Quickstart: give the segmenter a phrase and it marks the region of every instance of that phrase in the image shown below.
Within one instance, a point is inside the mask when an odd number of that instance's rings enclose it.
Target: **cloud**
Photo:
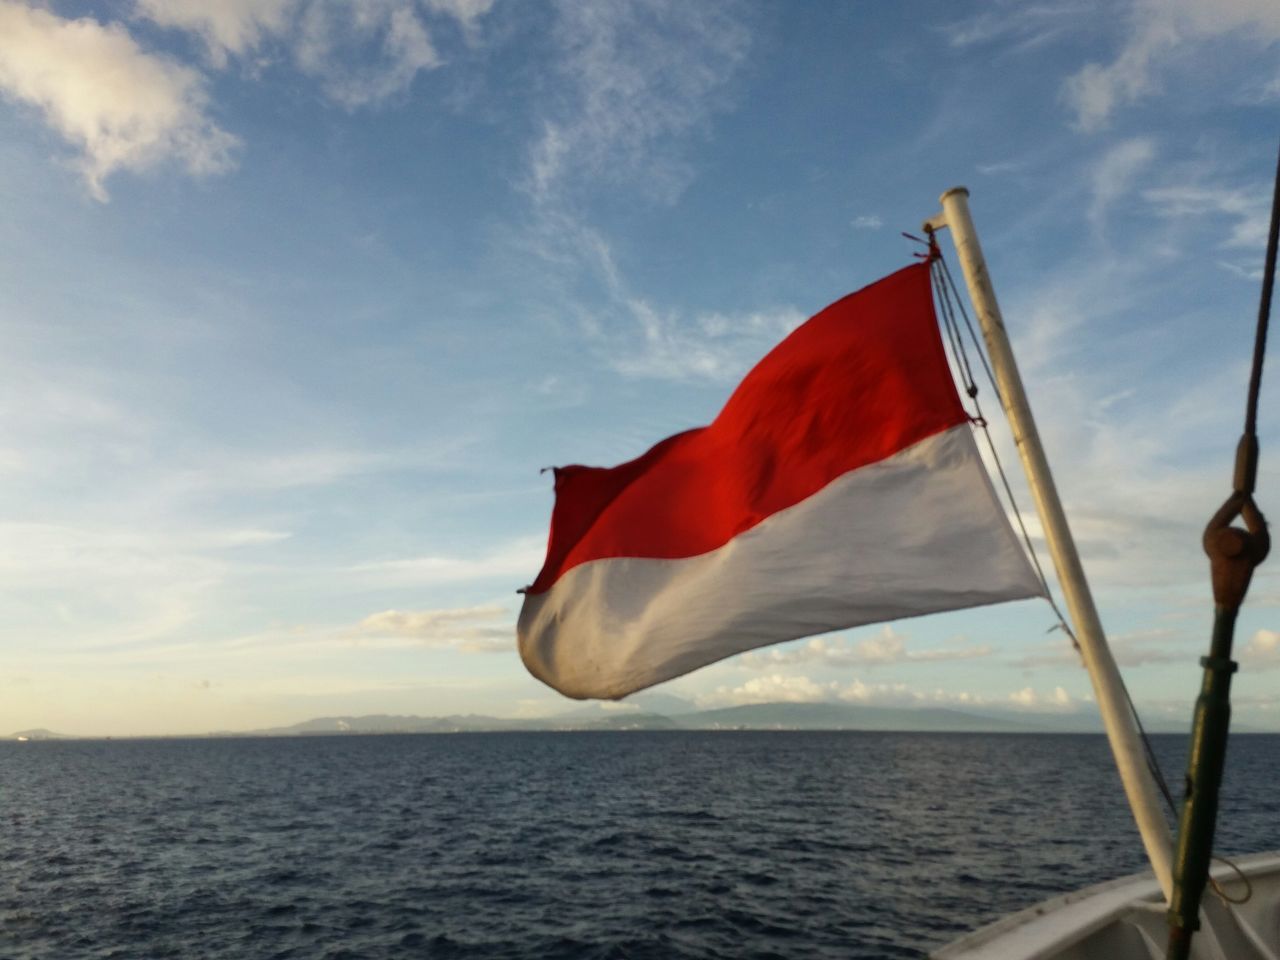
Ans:
[[[740,373],[804,316],[786,307],[738,316],[690,316],[658,306],[630,288],[607,237],[583,218],[584,203],[601,190],[629,189],[653,203],[673,203],[696,174],[684,151],[687,141],[706,129],[717,110],[729,103],[729,83],[750,49],[750,36],[735,3],[703,5],[663,0],[603,0],[597,3],[558,2],[554,38],[558,56],[550,97],[540,115],[521,186],[531,202],[533,217],[525,244],[543,260],[591,289],[594,303],[581,303],[581,327],[599,344],[601,357],[623,375],[674,380],[728,380]]]
[[[39,109],[50,127],[80,151],[78,165],[95,199],[106,201],[105,178],[117,170],[144,171],[166,160],[178,161],[194,176],[210,175],[230,170],[239,141],[210,120],[204,78],[197,72],[167,58],[143,51],[120,24],[104,25],[90,18],[70,20],[8,0],[0,0],[0,90],[7,98]]]
[[[753,678],[737,688],[722,687],[709,697],[699,700],[699,705],[736,705],[778,702],[799,703],[810,703],[834,699],[837,687],[833,684],[819,684],[806,677],[773,674],[763,677]]]
[[[1155,157],[1155,144],[1150,138],[1138,137],[1123,141],[1107,151],[1094,169],[1092,177],[1092,199],[1089,212],[1089,218],[1097,230],[1101,229],[1113,204],[1130,193],[1134,181]]]
[[[423,10],[457,23],[471,40],[479,20],[493,6],[493,0],[320,0],[233,0],[213,4],[192,0],[137,0],[137,13],[160,26],[190,32],[202,39],[211,64],[222,69],[232,57],[247,59],[269,48],[269,43],[283,43],[298,69],[319,81],[330,99],[350,109],[376,103],[408,90],[418,73],[439,67],[444,61],[436,49]]]
[[[998,42],[1011,42],[1018,51],[1038,48],[1069,31],[1078,28],[1082,18],[1099,15],[1095,5],[1078,3],[999,3],[971,18],[946,25],[943,30],[951,47],[961,48]]]
[[[717,103],[717,95],[749,49],[749,34],[733,15],[733,5],[700,5],[658,0],[631,2],[608,0],[587,4],[565,0],[558,4],[557,40],[561,58],[559,100],[544,120],[539,138],[531,145],[526,189],[538,203],[561,202],[570,184],[638,182],[653,196],[672,201],[692,176],[673,141],[702,126]]]
[[[106,178],[119,171],[143,172],[171,160],[197,177],[231,170],[241,141],[213,121],[205,74],[170,57],[143,50],[123,23],[106,23],[90,18],[68,19],[16,0],[0,0],[0,95],[39,110],[47,124],[80,152],[77,164],[96,200],[107,201]],[[161,27],[195,35],[204,47],[209,65],[224,69],[233,57],[249,62],[253,72],[274,61],[268,43],[283,44],[297,69],[319,81],[329,99],[350,109],[376,103],[408,90],[417,74],[442,65],[422,11],[453,21],[472,39],[477,22],[492,7],[492,0],[246,0],[135,0],[133,13]]]
[[[1150,664],[1175,662],[1194,663],[1197,655],[1191,648],[1194,639],[1173,630],[1160,628],[1121,634],[1108,638],[1108,644],[1115,660],[1120,666],[1135,667]],[[1055,639],[1039,650],[1009,661],[1010,665],[1026,669],[1049,667],[1082,667],[1082,659],[1065,636],[1055,633]]]
[[[780,702],[797,703],[852,703],[869,706],[892,707],[1003,707],[1011,703],[1018,706],[1065,711],[1076,708],[1079,704],[1060,687],[1046,696],[1029,689],[1015,693],[1004,699],[964,691],[914,688],[904,683],[868,683],[858,679],[843,685],[837,682],[819,682],[805,676],[773,673],[765,676],[753,678],[736,687],[720,686],[709,694],[696,698],[699,708]]]
[[[775,669],[779,666],[806,663],[815,663],[830,667],[866,666],[871,667],[897,663],[965,660],[990,656],[993,651],[990,646],[980,645],[908,651],[905,638],[897,633],[889,626],[885,626],[875,636],[853,643],[842,643],[821,637],[814,638],[800,646],[745,653],[737,659],[738,664],[749,669]]]
[[[641,344],[631,343],[627,350],[609,350],[605,356],[616,371],[630,377],[686,381],[730,382],[737,379],[781,339],[807,319],[799,310],[787,307],[734,315],[711,313],[699,315],[688,321],[675,312],[663,314],[642,299],[627,299],[626,306],[641,332]]]
[[[411,2],[351,2],[347,0],[318,0],[307,5],[300,18],[298,38],[294,47],[295,60],[302,71],[318,78],[330,98],[349,108],[375,103],[407,90],[418,73],[439,66],[441,62],[425,25]]]
[[[883,226],[883,221],[881,217],[877,215],[862,215],[854,218],[851,225],[858,229],[878,230]]]
[[[1193,42],[1245,29],[1260,46],[1280,39],[1280,6],[1269,0],[1223,0],[1210,4],[1195,0],[1135,0],[1131,13],[1132,28],[1129,37],[1116,57],[1109,63],[1088,63],[1064,83],[1063,98],[1074,113],[1077,127],[1084,131],[1096,131],[1107,126],[1118,109],[1136,102],[1158,89],[1161,71],[1179,49]]]
[[[232,575],[235,561],[244,562],[244,558],[230,556],[228,551],[253,550],[288,538],[285,532],[251,527],[192,525],[180,530],[163,529],[159,522],[138,528],[116,524],[0,523],[0,576],[5,584],[7,613],[11,628],[20,625],[25,642],[45,653],[74,646],[89,651],[107,646],[153,643],[192,627],[211,606],[222,584]]]
[[[1244,249],[1255,252],[1265,248],[1269,224],[1271,194],[1266,186],[1228,187],[1202,182],[1191,182],[1150,188],[1142,192],[1143,199],[1149,203],[1151,214],[1172,221],[1182,221],[1202,219],[1225,221],[1227,229],[1221,244],[1224,248]]]
[[[360,564],[349,568],[351,572],[364,575],[384,585],[404,584],[409,585],[436,584],[505,579],[523,584],[532,581],[545,557],[545,538],[537,535],[512,540],[479,557],[463,557],[444,555],[428,555]]]
[[[1008,701],[1018,708],[1040,710],[1069,711],[1077,707],[1077,703],[1062,686],[1057,686],[1050,694],[1041,694],[1029,686],[1008,695]]]
[[[466,653],[511,652],[514,648],[514,616],[500,604],[476,607],[404,611],[392,609],[373,614],[361,621],[353,632],[358,636],[406,638],[428,646],[447,646]]]
[[[242,56],[257,48],[267,36],[283,33],[288,27],[299,0],[219,0],[213,4],[206,0],[136,0],[136,13],[162,27],[184,30],[195,34],[202,39],[214,66],[225,67],[229,55]]]
[[[1265,669],[1280,668],[1280,632],[1260,628],[1250,639],[1241,652],[1240,659],[1255,669]]]
[[[543,259],[594,275],[603,293],[604,305],[593,310],[583,323],[584,333],[597,345],[602,362],[627,377],[700,382],[729,382],[738,378],[786,335],[808,318],[795,307],[781,306],[741,313],[706,312],[689,316],[677,310],[662,310],[631,289],[604,234],[567,213],[543,208],[536,231],[535,248]]]

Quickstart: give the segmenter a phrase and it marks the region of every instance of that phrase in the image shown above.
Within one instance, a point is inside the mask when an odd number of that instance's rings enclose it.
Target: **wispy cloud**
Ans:
[[[190,32],[201,38],[211,65],[224,68],[232,58],[271,60],[271,45],[281,45],[300,71],[318,80],[330,99],[350,109],[378,102],[406,91],[419,73],[439,67],[445,61],[434,45],[427,13],[456,22],[473,39],[477,23],[491,8],[494,0],[263,0],[235,0],[213,4],[184,0],[137,0],[137,13],[160,26]]]
[[[231,168],[239,141],[211,120],[206,83],[201,73],[165,57],[143,51],[121,24],[102,24],[91,18],[68,20],[42,9],[7,0],[0,2],[0,92],[10,99],[39,109],[48,125],[79,151],[78,165],[94,197],[104,202],[108,197],[103,181],[119,170],[142,171],[168,160],[179,162],[193,175],[217,174]]]
[[[335,2],[312,2],[305,7],[299,19],[297,39],[293,50],[296,63],[303,72],[318,78],[330,98],[350,109],[378,102],[407,90],[419,72],[437,67],[442,62],[434,46],[428,29],[411,2],[357,3]]]
[[[754,312],[741,315],[703,314],[685,322],[677,312],[662,314],[644,300],[627,300],[628,310],[641,328],[642,348],[616,352],[610,361],[615,370],[627,376],[677,380],[702,380],[724,382],[739,377],[772,346],[806,319],[803,314],[793,308],[781,308],[771,312]]]
[[[663,200],[674,200],[692,175],[680,152],[677,139],[703,126],[716,105],[720,90],[749,50],[749,35],[736,16],[732,4],[698,5],[659,0],[631,3],[614,0],[585,4],[570,1],[558,3],[556,35],[560,53],[558,99],[545,116],[540,135],[531,148],[527,189],[536,202],[562,204],[576,185],[629,183]]]
[[[1250,38],[1261,47],[1280,38],[1280,6],[1265,0],[1223,0],[1210,4],[1192,0],[1134,0],[1131,8],[1129,36],[1116,57],[1107,63],[1090,62],[1069,78],[1063,86],[1063,97],[1075,116],[1076,125],[1083,131],[1095,131],[1107,127],[1118,109],[1135,103],[1158,89],[1162,72],[1173,61],[1179,50],[1192,42],[1236,31],[1249,31]]]
[[[961,48],[996,43],[1010,44],[1017,51],[1037,48],[1078,27],[1082,19],[1096,13],[1094,5],[1086,3],[1005,3],[992,3],[980,13],[967,19],[950,23],[942,29],[952,47]]]
[[[612,1],[591,4],[557,3],[555,90],[542,113],[539,131],[529,148],[527,170],[522,186],[534,209],[528,244],[543,260],[572,275],[585,276],[601,296],[594,303],[582,305],[582,325],[595,340],[605,361],[626,376],[681,380],[725,380],[737,375],[804,317],[788,306],[739,316],[693,315],[661,306],[632,288],[609,240],[582,212],[597,191],[624,189],[652,203],[674,203],[696,174],[685,149],[728,101],[727,85],[750,50],[750,36],[734,3],[706,6],[659,0],[631,3]]]
[[[1096,230],[1102,230],[1113,205],[1124,197],[1132,195],[1134,182],[1155,158],[1155,144],[1151,138],[1138,137],[1125,140],[1108,150],[1094,168],[1092,175],[1092,198],[1089,211],[1089,218]]]
[[[852,222],[852,226],[857,229],[875,230],[880,229],[883,225],[883,221],[881,217],[877,215],[861,215],[854,218]]]
[[[533,580],[545,556],[545,542],[540,536],[516,538],[480,556],[470,557],[443,555],[428,555],[363,563],[350,568],[351,572],[375,579],[384,585],[435,584],[490,581],[496,579],[506,579],[522,585]]]
[[[1246,187],[1228,187],[1206,182],[1188,182],[1155,187],[1142,191],[1142,197],[1149,203],[1152,215],[1173,221],[1206,220],[1226,224],[1226,235],[1221,241],[1221,247],[1255,251],[1264,250],[1268,228],[1270,207],[1269,191],[1262,184]]]
[[[200,0],[135,0],[137,14],[163,27],[189,31],[201,39],[213,64],[218,67],[226,67],[229,56],[243,56],[253,51],[269,36],[276,35],[287,29],[299,5],[299,0],[220,0],[216,4]]]

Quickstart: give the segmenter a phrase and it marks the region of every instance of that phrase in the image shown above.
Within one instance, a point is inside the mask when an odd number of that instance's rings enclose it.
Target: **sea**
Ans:
[[[655,958],[918,958],[969,929],[1056,894],[1144,868],[1142,852],[1103,738],[1095,735],[1003,735],[828,732],[614,732],[25,742],[0,742],[0,956],[6,960],[253,958]],[[1235,736],[1230,748],[1217,847],[1227,855],[1280,848],[1280,735]],[[1174,783],[1182,782],[1187,738],[1158,735],[1154,747]]]

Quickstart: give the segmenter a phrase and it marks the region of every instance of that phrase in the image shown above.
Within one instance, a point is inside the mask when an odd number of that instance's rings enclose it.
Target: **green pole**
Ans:
[[[1232,494],[1212,518],[1204,532],[1203,545],[1209,558],[1215,606],[1215,621],[1209,656],[1201,660],[1205,673],[1194,716],[1184,803],[1179,826],[1169,918],[1168,960],[1188,960],[1193,933],[1198,927],[1199,904],[1208,879],[1219,793],[1225,759],[1230,714],[1229,695],[1231,676],[1238,666],[1230,659],[1236,616],[1246,594],[1254,569],[1268,556],[1270,544],[1266,523],[1254,500],[1259,452],[1256,423],[1268,326],[1280,243],[1280,160],[1278,156],[1266,256],[1243,431],[1236,452]],[[1236,518],[1243,521],[1244,529],[1231,525]]]
[[[1167,960],[1189,960],[1192,932],[1199,928],[1198,910],[1207,881],[1215,830],[1220,785],[1224,768],[1230,716],[1229,695],[1232,675],[1238,667],[1230,658],[1237,610],[1217,606],[1210,652],[1201,662],[1204,669],[1202,688],[1195,707],[1188,761],[1187,788],[1178,829],[1178,842],[1174,862],[1174,890],[1169,913],[1170,933]]]
[[[1204,548],[1209,557],[1215,602],[1215,620],[1209,655],[1201,660],[1205,673],[1194,713],[1185,794],[1173,864],[1173,894],[1170,900],[1167,960],[1189,960],[1192,937],[1199,924],[1199,906],[1208,877],[1229,728],[1231,675],[1238,669],[1231,655],[1236,618],[1256,566],[1266,558],[1270,544],[1266,523],[1249,492],[1237,489],[1209,522],[1204,535]],[[1241,460],[1256,458],[1256,443],[1241,445]],[[1230,525],[1239,517],[1247,529]]]

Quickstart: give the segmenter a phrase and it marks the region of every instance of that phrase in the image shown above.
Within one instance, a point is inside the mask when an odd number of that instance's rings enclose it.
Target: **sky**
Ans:
[[[273,727],[319,716],[377,713],[542,716],[577,707],[527,675],[514,649],[517,592],[540,568],[551,504],[549,464],[615,464],[714,416],[738,378],[788,330],[835,299],[911,261],[916,246],[900,236],[937,212],[940,192],[964,183],[1047,450],[1122,671],[1145,718],[1189,719],[1213,612],[1199,531],[1228,492],[1243,408],[1280,123],[1280,7],[1271,0],[1097,0],[892,3],[461,0],[123,0],[110,4],[0,0],[0,733],[37,726],[80,735],[174,734]],[[1088,679],[1044,601],[1022,602],[847,631],[733,658],[657,688],[704,707],[782,700],[1069,711],[1091,710]],[[1280,566],[1260,569],[1237,630],[1236,722],[1280,731]],[[1263,383],[1259,504],[1280,512],[1275,385]],[[1015,463],[1006,426],[995,423],[998,448]]]

